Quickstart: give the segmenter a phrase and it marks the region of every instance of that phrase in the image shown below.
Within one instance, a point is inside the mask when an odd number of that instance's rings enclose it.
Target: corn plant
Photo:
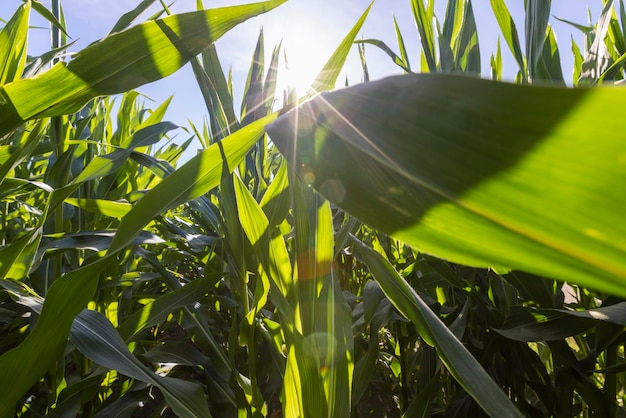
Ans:
[[[419,337],[404,341],[427,357],[428,345],[435,347],[443,364],[458,383],[490,415],[504,414],[506,403],[497,406],[490,388],[489,378],[478,384],[480,377],[459,371],[471,358],[459,352],[454,357],[455,340],[430,328],[437,323],[426,306],[428,300],[456,335],[525,415],[571,416],[579,413],[615,416],[615,396],[622,397],[623,386],[615,377],[622,338],[621,300],[609,295],[623,295],[623,255],[619,243],[623,224],[619,219],[619,195],[613,188],[625,174],[615,156],[621,145],[616,113],[624,99],[621,91],[523,87],[442,74],[398,76],[322,95],[277,120],[267,128],[273,140],[304,179],[338,206],[370,225],[422,250],[407,257],[380,245],[376,254],[360,238],[353,238],[353,247],[391,303],[416,326]],[[466,52],[475,36],[471,2],[449,1],[443,31],[434,15],[434,2],[411,1],[422,47],[421,72],[479,72],[469,66]],[[521,49],[517,29],[503,1],[491,3],[506,42],[519,66],[517,83],[550,82],[563,85],[558,46],[548,21],[551,2],[526,2],[525,55]],[[588,47],[574,69],[575,84],[608,80],[608,75],[621,78],[621,61],[612,66],[607,50],[616,51],[621,33],[610,2],[606,2],[598,23],[585,30]],[[407,415],[437,413],[442,403],[447,414],[475,415],[480,413],[467,398],[441,400],[442,381],[413,388],[405,373],[419,373],[424,383],[424,364],[399,362],[400,407]],[[379,40],[359,41],[381,47],[405,73],[413,72],[396,22],[400,55]],[[600,324],[572,321],[572,315],[585,320],[595,317],[596,308],[612,313]],[[493,79],[502,79],[500,47],[491,58]],[[430,258],[425,253],[466,265],[491,269],[467,269]],[[602,133],[589,129],[597,123],[599,113],[606,117]],[[578,293],[565,305],[563,289]],[[372,353],[368,372],[373,374],[377,363]],[[593,163],[580,165],[583,154]],[[607,36],[609,23],[613,22],[613,36]],[[363,334],[370,345],[376,336]],[[597,204],[585,205],[581,199],[591,199]],[[553,285],[538,276],[557,279]],[[563,282],[586,287],[563,287]],[[357,174],[349,167],[364,167]],[[604,367],[605,358],[610,360],[609,370]],[[469,367],[473,373],[481,368],[476,365]],[[444,385],[446,395],[455,391]],[[526,367],[517,361],[525,357]]]
[[[282,51],[278,44],[266,58],[263,31],[254,50],[239,113],[235,109],[231,76],[224,73],[214,41],[239,22],[283,4],[276,1],[209,10],[198,0],[196,12],[173,16],[165,5],[144,24],[129,25],[156,1],[144,0],[117,22],[107,36],[64,63],[68,29],[58,0],[49,12],[40,3],[27,0],[0,32],[0,197],[2,206],[0,262],[1,416],[400,416],[619,416],[623,395],[623,254],[618,181],[624,177],[617,110],[624,99],[620,90],[600,88],[565,89],[557,41],[550,26],[550,2],[526,1],[524,52],[514,23],[503,1],[490,2],[505,41],[519,67],[515,85],[475,79],[483,72],[471,0],[449,1],[442,26],[434,12],[434,1],[410,0],[422,47],[419,66],[410,64],[401,29],[395,21],[399,53],[374,38],[358,41],[366,84],[301,100],[284,93],[284,109],[276,110],[276,82]],[[574,86],[607,83],[623,78],[623,6],[617,19],[611,0],[606,2],[597,24],[577,25],[586,37],[582,51],[574,41]],[[145,109],[135,87],[168,75],[189,61],[207,108],[207,123],[183,129],[163,119],[170,100],[153,110]],[[368,14],[368,7],[313,81],[311,92],[332,91],[351,47]],[[28,17],[32,8],[53,24],[52,51],[36,60],[27,56]],[[365,45],[381,47],[406,75],[369,83]],[[184,165],[176,162],[195,136],[203,148]],[[491,78],[503,79],[501,44],[491,58]],[[135,59],[111,61],[111,54]]]

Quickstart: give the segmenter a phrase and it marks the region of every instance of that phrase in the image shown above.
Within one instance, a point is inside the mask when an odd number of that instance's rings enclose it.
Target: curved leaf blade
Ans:
[[[436,347],[438,354],[450,372],[461,385],[490,416],[502,416],[519,417],[523,416],[494,381],[489,376],[478,362],[465,347],[433,312],[428,306],[384,257],[368,247],[357,239],[352,239],[356,249],[385,294],[397,309],[407,318],[415,324],[421,337],[429,344]]]
[[[274,113],[250,124],[198,154],[167,177],[144,196],[121,221],[114,239],[109,250],[109,254],[117,251],[130,243],[135,236],[156,216],[169,209],[197,198],[201,196],[218,185],[221,177],[224,163],[228,166],[231,172],[263,134],[263,127],[278,116]]]
[[[159,376],[145,366],[129,351],[124,342],[113,326],[104,315],[98,312],[84,309],[77,317],[73,323],[71,336],[73,344],[85,355],[97,363],[112,370],[116,370],[125,375],[159,387],[172,411],[179,416],[211,417],[205,396],[199,384],[175,378]]]
[[[5,84],[0,91],[0,114],[4,115],[0,123],[0,136],[5,134],[25,120],[48,116],[58,116],[78,111],[89,100],[98,96],[115,94],[131,90],[139,86],[165,77],[173,73],[239,23],[277,7],[287,0],[273,0],[252,4],[185,13],[147,22],[113,34],[83,50],[68,64],[59,63],[50,70],[36,77]]]
[[[626,297],[624,282],[626,278],[626,224],[622,215],[626,197],[620,191],[626,175],[619,111],[626,101],[625,91],[606,88],[574,89],[522,86],[443,74],[421,74],[395,77],[321,95],[287,114],[266,128],[273,140],[299,174],[333,202],[364,221],[426,252],[455,262],[480,267],[508,267],[571,282]]]

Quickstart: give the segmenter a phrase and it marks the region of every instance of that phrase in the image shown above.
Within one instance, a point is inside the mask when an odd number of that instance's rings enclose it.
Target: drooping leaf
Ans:
[[[457,76],[440,74],[398,76],[318,96],[266,128],[273,140],[299,174],[334,203],[360,219],[426,252],[463,264],[484,267],[506,267],[568,281],[618,295],[625,296],[626,250],[622,238],[626,233],[622,210],[626,203],[626,196],[618,191],[626,176],[626,166],[623,162],[623,137],[618,113],[626,101],[626,94],[620,89],[575,89],[521,86]]]
[[[459,383],[489,415],[519,417],[523,416],[494,381],[489,376],[480,364],[437,316],[384,257],[358,240],[352,239],[356,249],[387,297],[404,316],[415,324],[421,336],[428,344],[437,348],[437,353],[450,372]]]
[[[542,309],[517,308],[500,329],[493,330],[508,338],[520,341],[549,341],[560,340],[585,331],[598,324],[598,320],[624,326],[626,322],[626,301],[609,306],[586,310]]]
[[[208,407],[207,401],[200,385],[196,383],[175,378],[159,376],[142,364],[129,350],[111,323],[100,313],[89,310],[83,310],[77,317],[72,326],[72,342],[82,353],[95,362],[103,366],[138,380],[155,385],[160,389],[168,405],[177,416],[211,417]]]
[[[3,377],[0,381],[0,417],[13,418],[16,404],[25,392],[42,377],[62,355],[65,350],[73,319],[88,303],[96,289],[100,270],[110,259],[102,258],[96,262],[67,274],[55,280],[48,290],[41,314],[35,326],[23,342],[15,348],[0,355],[0,366],[3,371]]]

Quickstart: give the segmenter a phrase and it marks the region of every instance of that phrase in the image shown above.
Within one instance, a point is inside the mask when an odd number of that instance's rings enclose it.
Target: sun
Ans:
[[[326,47],[329,42],[324,42],[324,39],[317,38],[313,35],[314,31],[306,31],[303,29],[284,34],[283,42],[284,60],[284,66],[283,70],[279,75],[279,81],[283,88],[294,88],[299,98],[309,92],[315,79],[332,53],[332,49]]]

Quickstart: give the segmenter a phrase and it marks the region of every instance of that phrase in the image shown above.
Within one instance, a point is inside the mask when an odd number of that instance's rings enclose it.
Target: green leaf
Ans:
[[[41,314],[35,326],[23,342],[18,346],[0,356],[0,367],[3,372],[3,377],[0,381],[0,417],[9,418],[14,416],[16,404],[23,394],[39,380],[59,359],[65,350],[73,319],[87,304],[91,299],[96,289],[100,272],[109,260],[104,258],[94,263],[65,275],[54,281],[48,290]]]
[[[263,126],[274,120],[278,114],[271,114],[243,128],[195,156],[185,164],[167,177],[144,196],[122,220],[110,248],[109,253],[115,252],[127,245],[153,218],[169,209],[199,197],[218,185],[221,177],[224,163],[232,170],[244,157],[250,149],[259,139],[263,132]],[[222,153],[226,160],[222,160]]]
[[[503,36],[513,55],[517,63],[522,74],[526,74],[526,69],[525,60],[520,47],[519,37],[516,26],[504,1],[505,0],[491,0],[491,6]]]
[[[508,317],[502,327],[492,329],[496,332],[512,340],[527,342],[548,341],[562,340],[567,337],[579,334],[588,330],[594,326],[596,321],[589,318],[573,318],[566,313],[555,310],[540,310],[517,308],[512,311],[512,315]]]
[[[382,41],[375,39],[366,39],[362,40],[356,40],[355,43],[360,44],[365,44],[365,43],[373,45],[377,47],[387,54],[392,60],[395,64],[401,68],[407,73],[411,72],[409,68],[405,65],[404,60],[397,55]]]
[[[616,304],[599,308],[577,311],[562,309],[540,309],[518,308],[514,310],[512,315],[507,318],[501,329],[493,330],[508,338],[520,341],[551,341],[560,340],[583,332],[597,325],[599,320],[619,325],[626,325],[626,302],[621,302]]]
[[[23,135],[18,148],[9,154],[9,157],[2,161],[0,167],[0,186],[4,182],[8,174],[12,170],[25,160],[30,157],[43,135],[47,124],[43,121],[39,121],[28,126],[26,131]]]
[[[0,279],[9,279],[20,280],[26,277],[35,259],[37,249],[41,240],[42,232],[42,228],[40,227],[34,229],[18,239],[0,248]]]
[[[5,26],[0,31],[0,86],[6,83],[19,79],[22,75],[26,61],[27,53],[27,41],[31,2],[29,1],[20,7]]]
[[[394,25],[396,36],[401,57],[405,67],[409,70],[408,73],[412,72],[410,69],[410,64],[403,36],[400,30],[395,15],[394,18]]]
[[[412,10],[415,22],[419,32],[422,49],[424,55],[427,63],[429,72],[437,72],[435,38],[433,27],[433,16],[431,13],[431,8],[424,6],[423,0],[411,0]],[[431,2],[429,0],[429,7]]]
[[[384,257],[353,237],[353,244],[375,279],[380,285],[383,291],[399,312],[412,322],[416,326],[421,337],[430,345],[436,347],[440,358],[450,372],[459,383],[490,416],[498,416],[523,417],[500,388],[489,376],[478,362],[458,339],[454,335]]]
[[[135,148],[148,146],[156,143],[170,130],[178,127],[170,122],[161,122],[150,126],[140,129],[131,136],[128,141],[128,148],[119,148],[109,154],[103,155],[99,155],[92,159],[82,172],[69,184],[56,190],[52,195],[50,201],[50,209],[54,209],[67,197],[77,189],[84,183],[90,180],[96,180],[113,173],[120,169],[125,164]]]
[[[582,89],[522,86],[443,74],[399,76],[320,95],[266,127],[272,139],[298,173],[334,203],[375,228],[380,229],[427,253],[459,263],[478,267],[513,268],[626,297],[626,247],[622,239],[626,234],[626,223],[622,215],[626,196],[618,191],[626,178],[620,110],[626,102],[624,90],[604,88]]]
[[[65,27],[62,10],[61,11],[61,21],[59,21],[55,15],[41,3],[37,0],[34,0],[27,2],[32,4],[32,8],[51,24],[54,28],[58,28],[67,38],[68,35]]]
[[[357,35],[366,19],[373,4],[373,1],[365,11],[331,56],[313,82],[310,88],[315,92],[319,92],[334,89],[337,80],[346,60],[352,45]]]
[[[4,135],[25,120],[47,116],[57,116],[76,112],[89,100],[97,96],[121,93],[170,75],[239,23],[257,15],[276,8],[287,0],[273,0],[253,4],[186,13],[144,23],[114,34],[83,49],[69,64],[59,63],[45,73],[35,78],[21,80],[6,84],[0,90],[0,97],[4,98],[0,105],[0,113],[4,116],[0,126],[0,136]]]
[[[273,290],[272,294],[272,301],[278,309],[283,327],[293,326],[295,312],[293,306],[295,306],[294,300],[295,296],[292,287],[292,270],[283,236],[279,234],[270,235],[269,222],[262,209],[238,176],[233,176],[234,184],[234,192],[236,199],[237,213],[246,236],[252,245],[255,253],[262,267],[261,276],[262,283],[258,285],[260,290],[255,293],[255,305],[251,308],[258,310],[267,296],[268,289],[265,280],[269,285]]]
[[[270,228],[277,226],[285,219],[290,209],[291,201],[289,192],[288,171],[286,160],[282,159],[278,169],[275,173],[271,183],[261,199],[260,205],[268,219]]]
[[[553,81],[553,84],[565,86],[561,66],[561,59],[557,42],[556,36],[550,25],[548,25],[546,31],[547,31],[545,41],[543,45],[543,52],[536,67],[535,79],[541,79]]]
[[[126,215],[131,210],[132,206],[129,202],[113,201],[101,199],[89,199],[67,198],[64,202],[71,205],[93,213],[120,219]]]
[[[527,63],[531,80],[535,78],[536,68],[542,55],[544,48],[544,41],[546,37],[546,29],[548,25],[548,21],[550,16],[551,0],[527,0],[526,4],[525,25],[526,53]]]
[[[611,63],[611,59],[605,41],[613,14],[613,0],[608,0],[604,5],[595,30],[595,37],[591,46],[586,53],[584,62],[582,64],[582,72],[580,82],[593,83],[607,70]]]
[[[158,376],[141,363],[129,350],[113,326],[103,314],[89,310],[83,310],[77,317],[72,326],[72,343],[86,356],[95,362],[110,369],[143,382],[150,383],[158,387],[164,396],[167,403],[175,414],[182,417],[211,417],[208,407],[207,401],[200,385],[196,383],[175,378]]]
[[[136,19],[152,5],[156,0],[144,0],[138,4],[136,8],[126,13],[120,17],[111,30],[110,33],[114,33],[119,32],[129,27],[135,19]]]

